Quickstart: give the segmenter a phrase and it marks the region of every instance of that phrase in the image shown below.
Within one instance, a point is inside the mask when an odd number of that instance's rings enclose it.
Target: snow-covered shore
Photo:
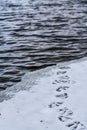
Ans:
[[[51,67],[35,72],[30,73],[32,74],[26,74],[23,79],[21,83],[19,83],[13,87],[12,88],[0,93],[1,101],[4,101],[0,103],[0,130],[87,130],[87,100],[86,102],[87,96],[87,60],[82,61],[68,64],[63,63],[55,67]],[[3,99],[5,98],[6,100]],[[12,99],[7,99],[10,98]]]

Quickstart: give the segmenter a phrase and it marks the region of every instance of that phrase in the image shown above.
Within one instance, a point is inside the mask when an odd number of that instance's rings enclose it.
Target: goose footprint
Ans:
[[[58,92],[61,92],[63,89],[65,91],[66,90],[70,87],[68,86],[61,86],[55,90]]]
[[[50,104],[49,107],[50,108],[52,108],[56,106],[57,107],[58,107],[64,103],[62,102],[55,102],[57,103],[54,102]]]
[[[65,83],[70,83],[69,77],[66,75],[64,76],[60,76],[57,81],[56,79],[52,84]]]
[[[58,75],[67,73],[67,71],[58,71],[57,74]]]
[[[60,114],[58,118],[60,121],[65,122],[68,120],[72,120],[72,118],[73,112],[67,108],[66,107],[62,109],[59,109],[59,114]]]
[[[59,94],[55,96],[58,97],[62,99],[64,99],[68,98],[68,94],[66,93],[62,93],[64,94]]]
[[[69,130],[86,130],[86,128],[83,124],[78,121],[76,121],[67,125],[65,125],[71,129]]]

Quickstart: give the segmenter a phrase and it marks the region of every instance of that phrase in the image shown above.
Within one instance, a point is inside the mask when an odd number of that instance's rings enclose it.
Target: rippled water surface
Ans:
[[[47,66],[56,64],[57,63],[62,61],[66,61],[76,59],[87,56],[87,0],[33,0],[0,0],[0,88],[3,89],[11,86],[17,82],[21,80],[21,76],[25,73],[31,71],[32,71],[43,68]]]

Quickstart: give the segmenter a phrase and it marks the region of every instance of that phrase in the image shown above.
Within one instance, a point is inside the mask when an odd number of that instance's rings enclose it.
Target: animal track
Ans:
[[[83,124],[78,121],[74,121],[76,122],[71,123],[67,125],[66,126],[70,128],[72,129],[70,130],[86,130],[86,128]]]
[[[55,96],[58,97],[62,99],[64,99],[68,98],[68,94],[66,93],[62,93],[64,94],[59,94]]]
[[[59,71],[58,70],[57,75],[62,74],[64,74],[68,72],[66,71]]]
[[[71,68],[68,66],[62,66],[58,68],[64,70],[66,70]]]
[[[58,102],[57,101],[56,106],[59,106],[63,104],[63,102]]]
[[[60,76],[59,79],[54,81],[53,84],[62,83],[70,83],[69,77],[67,75],[65,76]]]
[[[50,104],[49,107],[51,108],[55,106],[59,107],[59,106],[63,104],[63,102],[55,102],[57,103],[54,102]]]
[[[63,100],[68,98],[68,95],[66,90],[70,88],[70,86],[69,86],[72,81],[71,81],[69,76],[66,74],[68,70],[69,69],[71,68],[67,66],[63,66],[58,69],[60,69],[57,73],[58,77],[59,78],[55,80],[52,84],[57,85],[57,84],[59,85],[57,89],[56,88],[57,94],[56,96],[55,94],[56,98],[57,98],[61,101],[57,102],[54,102],[49,105],[49,108],[58,107],[60,107],[64,102]],[[86,130],[86,128],[83,124],[78,121],[73,121],[73,112],[66,107],[62,108],[58,108],[58,119],[62,122],[67,123],[67,125],[65,124],[69,129],[70,127],[70,130]],[[70,122],[72,123],[69,123]]]
[[[59,113],[62,115],[72,115],[74,113],[72,111],[65,107],[61,109],[59,109]]]
[[[58,117],[59,120],[63,122],[67,121],[68,120],[72,120],[72,118],[70,117],[64,116],[66,117],[63,116]]]
[[[62,109],[59,109],[60,116],[58,118],[60,121],[65,122],[68,120],[72,120],[72,118],[73,112],[67,108],[66,107]]]
[[[61,86],[55,90],[58,92],[61,92],[63,89],[65,91],[66,90],[70,87],[68,86]]]

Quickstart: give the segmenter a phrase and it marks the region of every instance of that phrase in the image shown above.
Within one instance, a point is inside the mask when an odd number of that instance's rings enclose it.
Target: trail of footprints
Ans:
[[[66,127],[70,128],[70,130],[85,130],[87,129],[85,125],[78,121],[73,121],[73,112],[66,107],[62,108],[61,109],[60,106],[62,106],[62,105],[64,101],[64,100],[68,98],[68,94],[67,94],[66,90],[70,88],[70,78],[71,77],[67,76],[67,72],[69,68],[70,69],[69,67],[62,67],[61,66],[60,71],[57,72],[58,77],[59,75],[58,80],[56,80],[51,84],[55,85],[59,84],[60,86],[56,89],[57,95],[55,95],[56,98],[61,100],[62,101],[55,102],[55,101],[50,104],[49,103],[49,108],[58,107],[60,107],[59,108],[58,111],[59,113],[58,120],[60,120],[60,121],[65,123]]]

